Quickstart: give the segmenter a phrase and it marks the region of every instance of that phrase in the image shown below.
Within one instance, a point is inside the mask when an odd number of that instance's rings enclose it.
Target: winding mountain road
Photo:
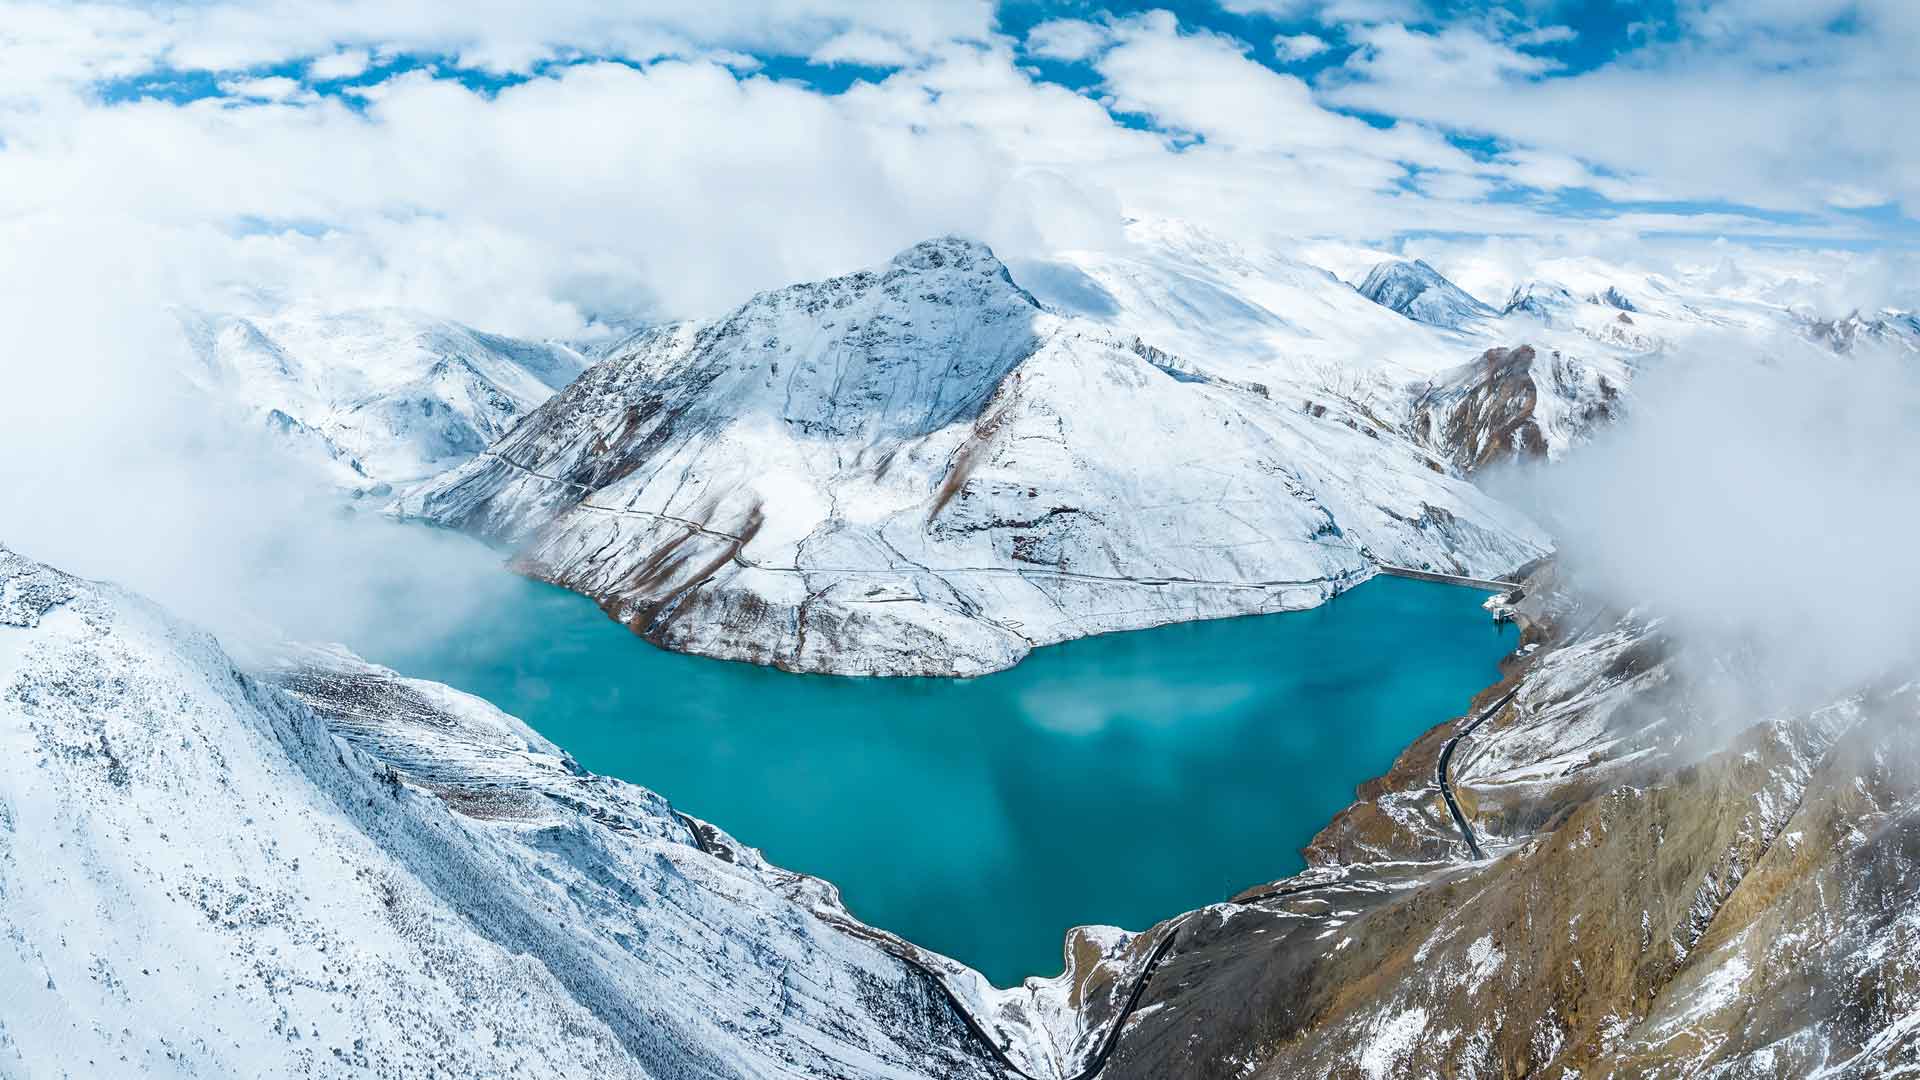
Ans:
[[[1450,778],[1450,764],[1457,745],[1515,698],[1521,686],[1517,684],[1461,728],[1443,746],[1436,764],[1436,781],[1450,814],[1475,862],[1486,857],[1472,828],[1458,802]],[[1585,636],[1608,612],[1603,606],[1577,630],[1565,638],[1562,644],[1569,644]]]
[[[1450,574],[1380,562],[1376,562],[1380,572],[1387,575],[1417,580],[1424,580],[1497,592],[1508,592],[1519,587],[1518,582]]]
[[[1508,704],[1518,693],[1520,688],[1518,683],[1480,713],[1444,743],[1436,765],[1436,781],[1453,819],[1475,862],[1485,857],[1475,833],[1458,803],[1449,777],[1449,766],[1458,743]]]

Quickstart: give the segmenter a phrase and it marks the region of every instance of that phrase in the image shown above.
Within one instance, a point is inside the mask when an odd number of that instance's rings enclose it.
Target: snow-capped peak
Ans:
[[[1491,309],[1455,285],[1423,260],[1396,260],[1376,265],[1359,288],[1362,295],[1379,304],[1417,321],[1444,328],[1457,329],[1471,322],[1494,315]]]
[[[1530,280],[1516,286],[1502,311],[1502,315],[1527,314],[1545,320],[1550,320],[1554,314],[1572,307],[1575,301],[1570,291],[1563,286],[1553,282],[1541,280]]]

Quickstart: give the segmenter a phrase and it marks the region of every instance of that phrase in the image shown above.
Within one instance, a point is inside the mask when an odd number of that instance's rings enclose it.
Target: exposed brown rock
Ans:
[[[1308,846],[1309,880],[1338,873],[1340,884],[1265,900],[1208,909],[1189,918],[1106,1072],[1109,1077],[1749,1077],[1802,1077],[1824,1064],[1854,1062],[1837,1076],[1895,1076],[1920,1067],[1920,697],[1915,687],[1844,702],[1810,715],[1759,720],[1729,738],[1685,724],[1700,701],[1663,634],[1574,607],[1550,566],[1535,569],[1521,607],[1524,653],[1472,706],[1481,710],[1516,685],[1518,696],[1474,731],[1454,758],[1453,784],[1491,858],[1470,864],[1434,789],[1434,764],[1451,723],[1424,734]]]

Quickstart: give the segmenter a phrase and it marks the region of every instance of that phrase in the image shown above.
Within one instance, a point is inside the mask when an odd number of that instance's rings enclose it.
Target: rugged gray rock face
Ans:
[[[1402,261],[1396,260],[1375,265],[1359,288],[1361,294],[1374,302],[1422,323],[1449,329],[1459,329],[1495,315],[1493,310],[1462,290],[1422,260]]]
[[[1372,574],[1376,560],[1491,576],[1544,553],[1548,538],[1521,515],[1435,468],[1428,453],[1378,416],[1267,384],[1222,378],[1138,339],[1043,311],[983,245],[951,238],[920,244],[880,269],[764,294],[711,325],[659,328],[616,350],[479,457],[402,500],[400,512],[514,545],[520,570],[592,596],[614,617],[664,647],[803,670],[864,674],[976,674],[1012,665],[1032,647],[1087,634],[1189,619],[1310,607]]]

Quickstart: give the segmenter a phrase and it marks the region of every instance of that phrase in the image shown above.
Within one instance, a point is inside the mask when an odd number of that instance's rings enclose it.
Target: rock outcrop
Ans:
[[[1468,475],[1497,464],[1546,460],[1585,439],[1594,430],[1616,419],[1623,404],[1620,386],[1605,373],[1556,352],[1543,361],[1530,344],[1510,348],[1493,348],[1474,361],[1415,391],[1409,412],[1412,437]]]
[[[1807,713],[1770,718],[1717,716],[1715,693],[1657,622],[1576,604],[1555,586],[1550,565],[1528,581],[1524,642],[1501,684],[1482,693],[1468,716],[1487,715],[1459,744],[1446,774],[1487,857],[1472,860],[1435,784],[1437,762],[1466,719],[1422,736],[1308,847],[1309,871],[1154,929],[1178,934],[1106,1076],[1291,1078],[1420,1076],[1605,1077],[1895,1077],[1920,1069],[1920,683],[1886,685]]]

